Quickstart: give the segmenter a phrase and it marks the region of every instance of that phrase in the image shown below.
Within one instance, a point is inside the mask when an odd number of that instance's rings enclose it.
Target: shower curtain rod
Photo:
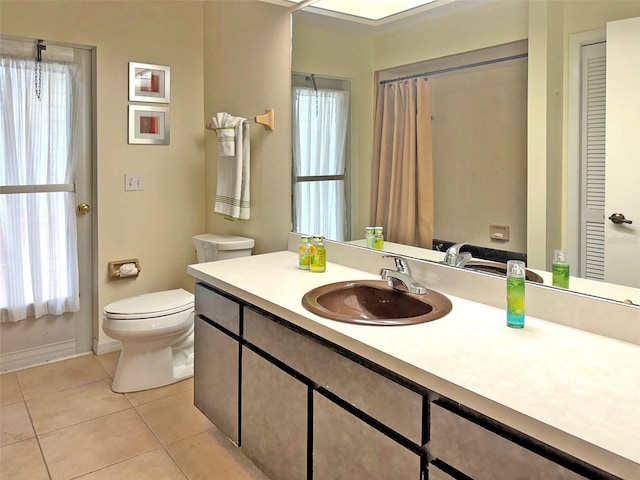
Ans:
[[[485,61],[464,65],[437,70],[434,71],[417,74],[401,77],[395,79],[383,80],[378,83],[382,85],[395,82],[417,78],[433,75],[451,72],[461,70],[503,62],[528,57],[527,52],[522,54],[519,54]]]

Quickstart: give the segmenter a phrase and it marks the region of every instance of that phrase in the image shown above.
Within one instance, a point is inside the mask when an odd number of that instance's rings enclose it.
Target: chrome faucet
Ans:
[[[448,265],[459,267],[463,267],[472,259],[472,255],[468,252],[460,252],[461,247],[465,245],[468,242],[461,242],[453,245],[446,250],[445,256],[443,262]]]
[[[392,258],[395,262],[396,270],[385,268],[380,269],[380,274],[383,280],[386,280],[389,287],[399,290],[405,290],[410,293],[419,294],[424,294],[428,291],[425,287],[412,278],[411,274],[411,270],[407,261],[404,257],[393,255],[383,255],[383,258]],[[404,288],[397,288],[401,286]]]

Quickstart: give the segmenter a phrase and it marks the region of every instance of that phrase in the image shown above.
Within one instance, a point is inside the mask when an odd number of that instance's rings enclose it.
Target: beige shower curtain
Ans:
[[[371,220],[373,224],[385,227],[385,240],[410,245],[431,248],[433,237],[433,173],[430,87],[426,79],[420,78],[379,85],[376,100],[376,110],[374,128],[374,155],[372,169],[372,199]]]

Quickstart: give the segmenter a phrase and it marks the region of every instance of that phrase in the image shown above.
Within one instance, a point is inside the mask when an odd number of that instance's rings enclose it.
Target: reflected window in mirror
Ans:
[[[292,206],[294,231],[320,235],[341,241],[349,238],[348,226],[349,198],[346,181],[349,164],[347,144],[349,133],[349,112],[350,90],[348,81],[324,78],[311,74],[292,74],[292,130],[293,152],[292,173],[293,187]]]

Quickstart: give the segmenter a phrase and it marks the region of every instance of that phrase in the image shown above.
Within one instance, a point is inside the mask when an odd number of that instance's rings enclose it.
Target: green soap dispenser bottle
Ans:
[[[307,235],[303,235],[300,240],[299,249],[299,259],[298,268],[304,270],[310,270],[310,243],[311,237]]]
[[[310,250],[311,253],[310,258],[310,271],[314,273],[318,273],[325,272],[326,268],[326,249],[324,243],[324,237],[319,235],[315,235],[312,239],[312,244]]]
[[[517,260],[509,260],[507,263],[507,326],[511,328],[524,328],[525,324],[525,280],[526,276],[525,263]]]

